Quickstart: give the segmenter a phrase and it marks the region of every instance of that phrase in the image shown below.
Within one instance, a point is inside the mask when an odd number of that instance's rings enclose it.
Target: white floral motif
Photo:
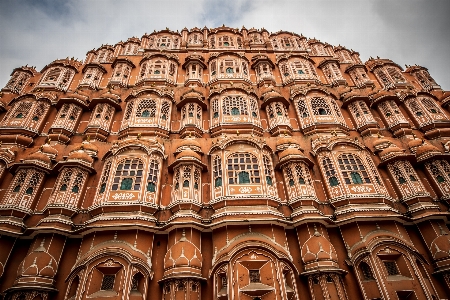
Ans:
[[[352,191],[357,192],[363,192],[367,193],[372,192],[372,188],[364,186],[353,186],[351,189]]]
[[[252,190],[252,188],[250,187],[242,187],[238,190],[242,193],[250,193]]]
[[[117,193],[112,196],[113,199],[114,197],[114,200],[129,200],[134,198],[134,194],[130,193]]]

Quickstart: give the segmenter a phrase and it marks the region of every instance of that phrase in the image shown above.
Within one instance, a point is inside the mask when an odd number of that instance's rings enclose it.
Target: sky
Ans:
[[[143,34],[168,28],[175,31],[185,28],[204,27],[212,28],[224,25],[236,28],[264,28],[271,32],[282,30],[293,32],[334,45],[341,45],[359,52],[364,62],[370,57],[388,58],[402,66],[416,64],[428,68],[431,75],[443,89],[450,90],[450,77],[446,70],[450,70],[450,0],[316,0],[312,1],[300,0],[177,0],[151,1],[115,0],[0,0],[0,88],[6,84],[13,69],[23,65],[35,66],[39,72],[47,64],[58,58],[73,57],[84,60],[87,52],[104,44],[114,44],[133,36],[140,38]]]

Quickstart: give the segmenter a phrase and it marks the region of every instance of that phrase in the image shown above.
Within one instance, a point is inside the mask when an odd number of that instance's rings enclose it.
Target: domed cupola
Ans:
[[[182,236],[168,251],[165,256],[164,263],[164,272],[163,281],[170,278],[193,277],[198,278],[202,278],[201,270],[203,258],[200,250],[190,241],[186,237],[184,229],[182,235]]]
[[[314,232],[312,236],[306,241],[302,247],[301,252],[302,261],[304,262],[305,266],[305,271],[310,272],[315,270],[319,271],[322,269],[328,270],[332,269],[339,270],[337,254],[335,249],[329,240],[328,240],[318,231],[316,226],[314,226]]]
[[[169,165],[169,171],[174,172],[171,202],[169,208],[173,213],[177,213],[179,211],[191,211],[198,212],[201,207],[202,183],[201,173],[207,169],[206,165],[202,162],[200,145],[194,139],[185,139],[175,153],[175,161]]]
[[[434,158],[442,153],[438,148],[430,144],[423,141],[423,144],[417,148],[415,155],[416,153],[416,158],[417,162],[422,162],[432,158]]]

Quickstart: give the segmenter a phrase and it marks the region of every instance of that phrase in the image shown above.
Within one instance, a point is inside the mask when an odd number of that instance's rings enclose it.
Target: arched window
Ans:
[[[103,172],[100,181],[99,194],[103,194],[105,192],[108,181],[109,176],[111,168],[111,161],[107,161],[104,166]]]
[[[324,169],[326,177],[327,177],[329,185],[332,187],[340,185],[339,184],[339,183],[336,172],[335,171],[334,166],[330,159],[327,157],[325,157],[322,161],[322,165]]]
[[[371,183],[369,176],[360,158],[355,155],[351,154],[343,154],[338,157],[338,163],[343,177],[346,184],[354,184]]]
[[[156,104],[155,100],[150,99],[146,99],[141,101],[140,101],[137,109],[136,116],[139,117],[147,117],[145,118],[151,117],[155,117],[156,113]]]
[[[224,115],[248,115],[248,108],[247,101],[241,96],[228,96],[223,99],[222,104],[222,108]]]
[[[159,171],[159,165],[158,161],[154,160],[151,160],[149,163],[148,173],[147,184],[147,192],[156,192],[156,186],[158,181]]]
[[[213,159],[213,177],[214,187],[221,187],[222,185],[222,165],[220,156],[215,156]]]
[[[265,177],[267,185],[273,185],[273,182],[272,177],[273,179],[272,170],[272,165],[270,159],[265,155],[263,156],[264,170],[265,174],[266,178]]]
[[[375,279],[373,275],[372,271],[369,265],[365,262],[361,262],[359,267],[363,276],[364,280],[373,280]]]
[[[132,190],[139,191],[141,187],[142,181],[141,183],[143,172],[143,162],[139,159],[127,159],[120,161],[117,167],[113,182],[111,189],[114,191],[119,190]]]
[[[327,103],[325,99],[321,98],[312,98],[311,101],[311,107],[313,111],[314,115],[331,115],[331,110]]]
[[[240,184],[257,183],[261,183],[259,167],[257,159],[254,155],[247,153],[236,153],[229,156],[227,160],[227,168],[229,184]]]

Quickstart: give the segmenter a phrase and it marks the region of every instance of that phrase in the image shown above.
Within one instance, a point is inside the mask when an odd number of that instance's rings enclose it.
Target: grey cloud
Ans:
[[[140,37],[146,32],[150,32],[168,27],[173,30],[203,26],[214,27],[224,24],[231,27],[260,28],[264,27],[270,31],[285,30],[303,34],[308,37],[314,37],[334,45],[340,44],[360,52],[363,60],[371,56],[378,56],[391,59],[400,64],[419,64],[428,68],[435,79],[444,89],[450,89],[450,79],[446,71],[450,66],[447,56],[450,44],[448,33],[450,19],[446,18],[446,14],[449,10],[449,1],[413,1],[407,0],[385,1],[380,0],[368,1],[364,0],[352,1],[298,1],[284,0],[276,1],[268,0],[252,1],[248,0],[222,1],[217,0],[179,1],[168,0],[164,1],[71,0],[65,1],[50,0],[40,1],[0,1],[0,87],[5,85],[13,68],[26,64],[37,66],[38,71],[54,59],[73,56],[83,60],[87,51],[106,43],[113,44],[132,36]]]

